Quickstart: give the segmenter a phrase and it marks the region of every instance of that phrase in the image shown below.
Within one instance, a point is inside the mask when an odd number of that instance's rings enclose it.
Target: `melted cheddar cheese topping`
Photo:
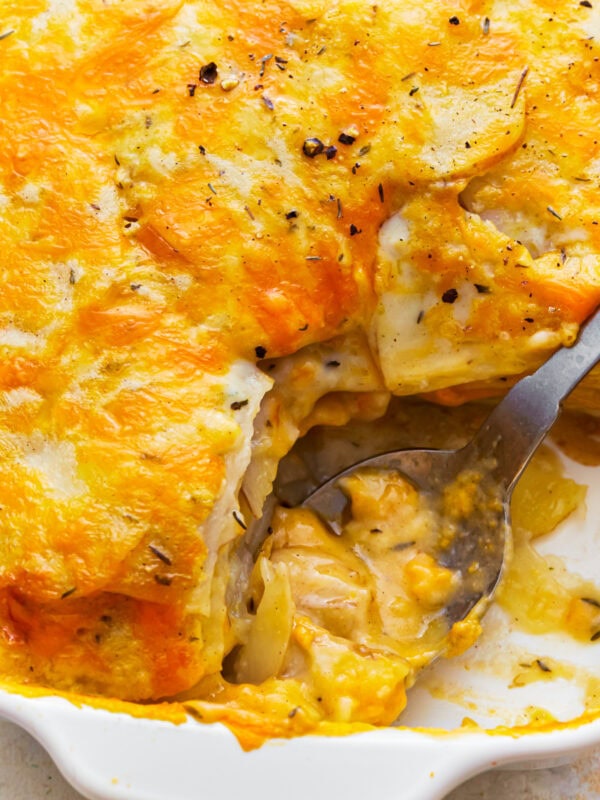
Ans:
[[[390,724],[403,705],[410,668],[396,651],[357,641],[308,608],[303,575],[291,580],[292,550],[297,544],[301,522],[288,520],[253,568],[243,539],[252,518],[259,517],[280,459],[310,426],[379,417],[391,394],[429,393],[448,404],[498,390],[504,380],[533,368],[556,346],[569,342],[600,299],[599,156],[600,12],[583,4],[492,0],[441,2],[338,0],[28,0],[3,0],[0,20],[0,675],[13,682],[135,701],[200,696],[205,719],[268,713],[256,736],[304,730],[327,721]],[[221,678],[222,661],[238,647],[248,660],[237,686]],[[346,565],[353,549],[338,554],[325,536],[319,558]],[[249,579],[263,608],[264,625],[243,590]],[[255,658],[264,641],[275,642],[266,661]],[[414,585],[423,585],[428,565],[416,565]],[[308,702],[310,723],[289,712]]]

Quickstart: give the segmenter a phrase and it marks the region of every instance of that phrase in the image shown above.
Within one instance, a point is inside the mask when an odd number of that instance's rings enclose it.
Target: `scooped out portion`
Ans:
[[[312,512],[303,508],[277,508],[271,522],[271,531],[257,556],[246,598],[249,617],[244,646],[233,652],[223,676],[202,682],[185,705],[206,720],[225,720],[246,747],[257,746],[272,735],[285,737],[312,732],[339,734],[400,722],[411,687],[422,668],[438,653],[440,638],[446,643],[445,656],[454,657],[468,650],[483,632],[477,613],[451,626],[443,613],[460,591],[460,576],[440,563],[440,544],[444,544],[437,508],[432,509],[426,497],[398,474],[367,471],[356,473],[345,485],[350,504],[341,535],[337,535]],[[541,633],[564,633],[592,646],[598,639],[599,588],[568,573],[559,559],[538,553],[531,540],[549,533],[571,513],[583,513],[586,489],[567,477],[556,453],[543,447],[529,465],[513,498],[512,509],[516,538],[514,558],[508,561],[497,599],[516,626]],[[373,450],[401,449],[417,435],[417,446],[442,448],[462,446],[481,422],[488,409],[483,405],[448,410],[421,403],[394,402],[379,422],[356,422],[340,428],[314,429],[295,449],[291,459],[299,476],[312,469],[336,472],[336,459],[346,460],[345,445],[360,459]],[[451,542],[457,518],[470,513],[480,500],[478,475],[464,475],[447,492],[441,507],[450,516],[447,532]],[[578,417],[564,420],[559,429],[579,430]],[[588,455],[592,452],[581,443],[580,450]]]
[[[435,556],[440,536],[440,515],[425,495],[399,474],[366,469],[341,482],[349,500],[348,517],[340,536],[336,534],[309,508],[277,508],[252,573],[247,601],[253,617],[244,645],[235,652],[225,673],[231,683],[221,683],[212,699],[233,708],[250,696],[256,700],[274,691],[284,698],[292,685],[295,698],[291,726],[368,725],[388,725],[395,721],[406,705],[406,692],[419,670],[439,654],[441,645],[458,653],[459,639],[464,650],[481,631],[477,620],[458,623],[453,631],[444,612],[461,583],[457,572],[441,565]],[[208,714],[205,703],[192,705]]]

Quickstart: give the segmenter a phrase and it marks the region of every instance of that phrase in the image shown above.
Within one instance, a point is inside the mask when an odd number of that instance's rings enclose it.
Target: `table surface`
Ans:
[[[592,752],[578,758],[568,765],[547,769],[532,771],[514,770],[489,773],[476,777],[452,793],[446,800],[525,800],[600,800],[600,747]],[[29,735],[13,724],[0,720],[0,800],[82,800],[82,796],[66,783],[46,753]]]

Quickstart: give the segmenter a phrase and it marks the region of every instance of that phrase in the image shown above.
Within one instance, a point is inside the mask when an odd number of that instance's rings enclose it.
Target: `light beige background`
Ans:
[[[534,771],[510,771],[490,773],[475,778],[448,796],[448,800],[600,800],[600,747],[592,753],[574,760],[571,764],[557,768]],[[0,800],[82,800],[81,795],[68,786],[42,748],[26,733],[10,723],[0,720]]]

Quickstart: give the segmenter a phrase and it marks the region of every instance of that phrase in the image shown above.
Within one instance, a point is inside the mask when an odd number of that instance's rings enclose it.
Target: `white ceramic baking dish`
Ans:
[[[1,694],[0,712],[32,733],[48,751],[67,780],[85,796],[97,800],[228,800],[239,795],[249,800],[268,800],[285,796],[287,800],[331,800],[332,796],[353,800],[375,797],[381,800],[438,800],[469,777],[490,768],[523,761],[547,765],[600,742],[600,720],[579,728],[518,736],[466,732],[436,736],[409,730],[386,730],[340,738],[307,737],[285,742],[274,741],[253,752],[243,752],[232,735],[220,725],[207,726],[191,721],[183,725],[133,718],[128,715],[75,706],[60,698],[25,698]]]

